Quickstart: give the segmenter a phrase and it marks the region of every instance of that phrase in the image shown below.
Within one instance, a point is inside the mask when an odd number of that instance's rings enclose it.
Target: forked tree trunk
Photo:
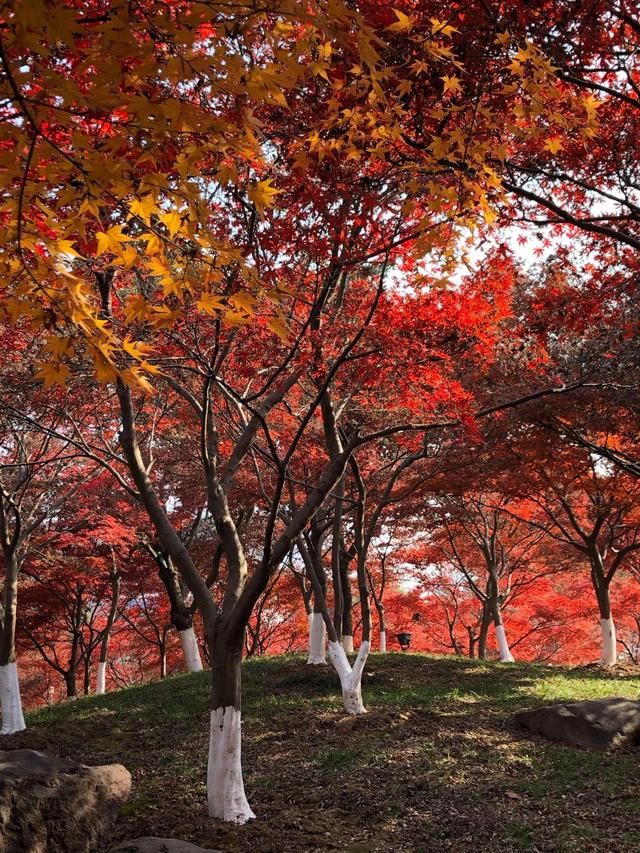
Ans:
[[[358,652],[356,659],[352,668],[347,658],[345,651],[340,642],[329,641],[329,657],[340,679],[343,700],[345,711],[351,715],[358,715],[366,713],[366,709],[363,704],[361,686],[363,670],[369,653],[370,645],[369,641],[363,641]]]
[[[250,807],[244,791],[241,763],[241,669],[243,638],[238,648],[231,648],[219,639],[211,649],[212,665],[212,707],[210,721],[210,739],[207,774],[208,810],[211,817],[242,825],[255,816]]]

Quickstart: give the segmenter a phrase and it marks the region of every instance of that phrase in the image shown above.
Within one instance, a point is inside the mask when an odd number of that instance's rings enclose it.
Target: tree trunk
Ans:
[[[76,669],[77,668],[73,667],[70,670],[64,673],[64,678],[66,689],[66,694],[68,699],[73,699],[77,698]]]
[[[496,636],[500,657],[500,661],[506,663],[514,662],[515,660],[509,648],[503,623],[494,622]]]
[[[90,656],[86,656],[83,662],[83,695],[87,696],[90,692]]]
[[[170,604],[170,614],[171,622],[178,632],[186,667],[188,672],[197,672],[203,669],[199,648],[193,627],[193,619],[190,609],[186,604],[183,589],[178,572],[171,557],[162,551],[159,546],[148,546],[148,549],[153,556],[159,568],[159,576],[165,587]]]
[[[499,658],[501,662],[506,663],[514,662],[514,658],[511,652],[507,641],[500,604],[497,595],[493,600],[490,605],[492,613],[492,617],[499,653]]]
[[[469,644],[469,651],[468,655],[470,659],[475,659],[475,649],[477,638],[474,633],[473,628],[467,627],[468,638]]]
[[[326,628],[324,619],[321,612],[319,612],[314,608],[310,615],[309,653],[308,655],[307,664],[314,665],[322,665],[326,664]]]
[[[188,672],[197,672],[202,671],[203,667],[196,636],[192,626],[179,631],[180,641]]]
[[[96,695],[101,695],[105,693],[106,685],[106,672],[107,662],[100,660],[98,663],[97,671],[96,690]]]
[[[15,555],[11,555],[7,561],[7,569],[2,600],[2,622],[0,638],[0,702],[2,714],[2,723],[1,734],[11,734],[24,730],[26,727],[22,710],[20,690],[15,652],[15,632],[17,613],[18,563]]]
[[[363,705],[361,687],[362,675],[370,647],[369,641],[363,641],[353,666],[351,667],[341,643],[329,641],[329,657],[340,679],[343,700],[345,711],[351,715],[358,715],[366,713],[366,709]]]
[[[378,616],[379,632],[379,653],[386,653],[387,649],[386,644],[386,626],[384,606],[376,602],[376,608]]]
[[[160,644],[159,649],[159,662],[160,678],[161,680],[166,678],[167,672],[166,647],[166,638],[164,638]]]
[[[0,664],[0,701],[2,709],[2,728],[0,733],[4,735],[11,734],[24,730],[26,727],[22,710],[19,681],[16,660],[6,664]]]
[[[340,561],[340,580],[342,595],[341,643],[344,650],[347,654],[352,654],[354,650],[353,639],[353,601],[349,576],[349,568],[350,562],[343,558]]]
[[[111,601],[109,613],[100,644],[100,651],[97,674],[96,691],[97,696],[105,693],[106,685],[106,670],[108,655],[108,650],[111,631],[116,617],[118,604],[120,593],[121,579],[120,574],[116,569],[115,558],[112,553],[114,565],[111,574]]]
[[[599,608],[600,618],[601,640],[601,654],[600,663],[604,666],[614,666],[617,662],[617,641],[615,624],[612,617],[609,589],[607,584],[601,584],[596,590]]]
[[[486,600],[483,604],[482,616],[479,636],[478,639],[478,657],[483,660],[486,659],[486,652],[489,626],[490,624],[490,612]]]
[[[231,648],[219,637],[211,647],[212,665],[212,706],[210,722],[210,740],[207,775],[208,809],[211,817],[239,824],[243,824],[255,817],[245,796],[241,765],[241,669],[243,637],[238,648]]]
[[[352,654],[354,651],[353,634],[343,634],[341,638],[341,644],[346,654]]]

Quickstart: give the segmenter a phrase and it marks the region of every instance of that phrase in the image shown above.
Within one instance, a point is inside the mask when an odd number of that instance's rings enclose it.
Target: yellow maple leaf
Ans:
[[[562,140],[556,137],[547,139],[544,143],[544,148],[552,154],[554,154],[563,149],[564,147]]]
[[[67,354],[71,355],[74,351],[69,337],[51,337],[47,342],[45,346],[45,350],[53,355],[58,360],[62,355]]]
[[[131,268],[137,259],[137,253],[135,249],[131,246],[126,246],[119,254],[120,259],[122,260],[124,264],[126,269]]]
[[[275,202],[275,196],[282,191],[272,186],[272,178],[260,181],[249,189],[247,194],[260,213],[266,208],[274,206]]]
[[[149,223],[152,214],[156,212],[157,208],[155,198],[151,195],[147,195],[139,199],[135,199],[130,203],[129,208],[131,214],[140,218]]]
[[[230,183],[237,184],[238,180],[238,174],[237,170],[233,164],[223,164],[218,170],[216,176],[218,180],[222,185],[226,185]]]
[[[434,17],[429,19],[432,25],[432,34],[442,34],[447,37],[450,37],[453,32],[461,32],[457,28],[447,23]]]
[[[171,237],[172,237],[180,230],[182,222],[180,214],[176,211],[170,211],[170,212],[163,214],[160,218],[167,228]]]
[[[217,311],[225,310],[226,306],[225,302],[222,297],[211,294],[206,294],[205,292],[197,302],[197,308],[201,311],[211,314],[216,314]]]
[[[394,23],[385,28],[390,31],[399,31],[410,30],[414,24],[414,19],[397,9],[392,9],[398,20]]]
[[[97,246],[96,256],[99,256],[108,251],[119,254],[121,250],[121,244],[130,239],[122,233],[122,226],[114,226],[106,232],[96,232]]]
[[[139,361],[143,361],[145,357],[153,352],[153,347],[150,346],[139,341],[135,341],[127,336],[124,340],[122,344],[124,351],[130,355],[133,358]]]
[[[60,362],[49,362],[42,365],[35,377],[43,381],[45,388],[49,388],[55,385],[64,387],[69,376],[70,371],[67,364]]]
[[[74,249],[73,245],[75,241],[71,240],[61,239],[57,241],[56,246],[57,251],[63,254],[67,255],[71,257],[83,257]]]
[[[159,254],[163,249],[163,244],[156,234],[152,233],[146,233],[141,235],[141,239],[145,240],[147,244],[146,253],[150,255]]]
[[[267,322],[267,327],[285,342],[288,340],[288,330],[283,317],[270,317]]]
[[[444,86],[443,93],[450,91],[455,94],[461,91],[460,78],[453,76],[444,75],[440,79],[444,82]]]

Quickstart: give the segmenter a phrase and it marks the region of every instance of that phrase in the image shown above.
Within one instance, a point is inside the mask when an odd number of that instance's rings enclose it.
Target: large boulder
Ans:
[[[136,839],[124,841],[109,849],[109,853],[221,853],[221,851],[216,851],[209,848],[203,848],[188,842],[175,839],[171,839],[155,837],[141,837]]]
[[[131,787],[131,776],[123,766],[116,764],[93,767],[31,750],[0,751],[0,852],[5,853],[91,853],[104,836],[120,805],[127,800]]]
[[[623,698],[608,698],[569,703],[562,703],[530,711],[519,712],[515,716],[517,722],[530,731],[559,742],[590,749],[604,751],[621,747],[640,744],[640,702]]]

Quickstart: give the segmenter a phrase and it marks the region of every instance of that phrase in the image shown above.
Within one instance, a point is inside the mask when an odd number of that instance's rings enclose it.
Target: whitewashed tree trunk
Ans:
[[[514,662],[514,658],[511,652],[508,644],[504,627],[502,624],[495,624],[495,630],[501,662]]]
[[[188,672],[197,672],[202,671],[203,667],[196,636],[193,627],[178,631],[183,653]]]
[[[605,666],[614,666],[617,662],[617,647],[616,630],[614,622],[611,616],[607,618],[601,618],[600,624],[602,641],[601,646],[602,653],[600,663]]]
[[[321,613],[312,612],[309,616],[310,622],[309,649],[307,664],[316,665],[321,665],[326,664],[326,654],[325,650],[326,642],[326,627],[323,617]]]
[[[95,691],[96,695],[101,695],[105,693],[106,687],[106,671],[107,661],[99,661],[98,665],[97,674],[96,689]]]
[[[353,667],[351,667],[341,644],[337,642],[329,642],[329,657],[340,679],[343,701],[345,710],[348,714],[355,715],[367,713],[362,700],[361,685],[362,675],[371,644],[366,640],[361,645]]]
[[[0,734],[12,734],[24,730],[26,727],[23,715],[18,676],[17,665],[14,661],[0,667],[0,703],[2,715],[2,726]]]
[[[307,613],[308,630],[307,641],[307,657],[309,658],[311,650],[311,638],[312,626],[314,618],[314,613],[315,612],[311,611]]]
[[[344,634],[341,639],[341,643],[345,653],[350,654],[354,652],[353,635]]]
[[[386,631],[381,631],[379,637],[379,649],[380,653],[386,653],[387,649],[386,642]]]
[[[250,807],[245,794],[241,766],[241,713],[239,709],[230,706],[225,708],[218,708],[211,712],[210,742],[207,775],[208,809],[211,817],[238,824],[243,824],[255,817]]]

